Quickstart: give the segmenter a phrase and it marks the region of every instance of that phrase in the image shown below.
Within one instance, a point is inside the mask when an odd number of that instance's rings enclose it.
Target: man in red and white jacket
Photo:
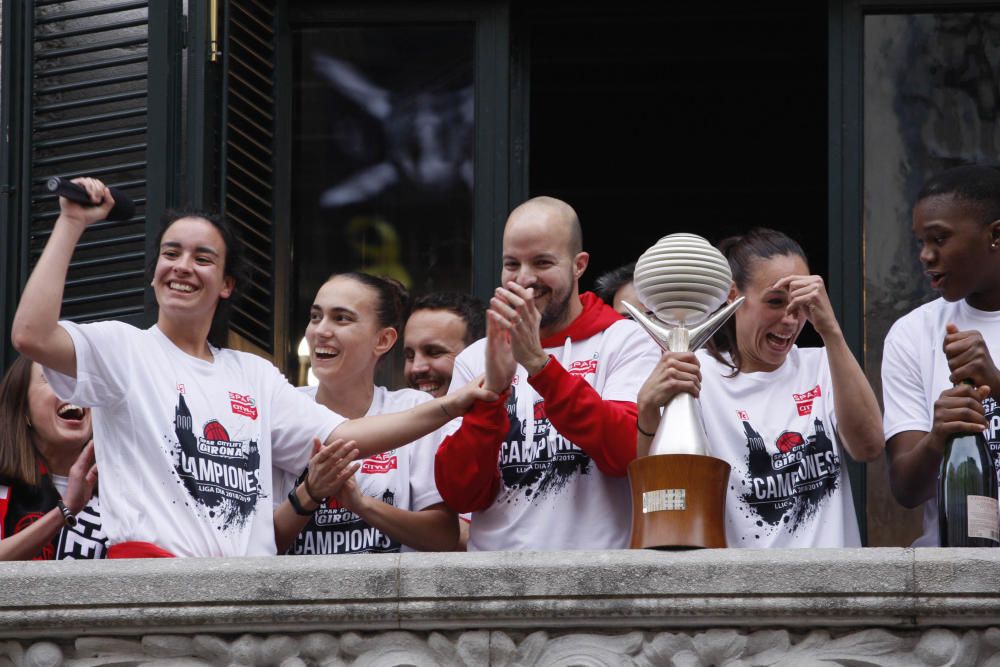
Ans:
[[[487,336],[467,347],[455,361],[452,390],[485,373],[485,387],[502,394],[497,402],[477,402],[465,416],[446,427],[454,432],[444,440],[436,455],[435,475],[440,495],[453,510],[472,513],[469,550],[562,549],[603,549],[628,547],[632,509],[626,467],[636,457],[636,397],[639,388],[661,355],[659,349],[638,325],[615,312],[592,293],[580,294],[578,281],[589,263],[576,213],[567,203],[548,197],[536,197],[517,207],[509,216],[504,232],[502,281],[487,310]]]

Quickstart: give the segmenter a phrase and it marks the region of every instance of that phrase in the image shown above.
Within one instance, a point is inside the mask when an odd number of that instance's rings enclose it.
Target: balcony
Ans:
[[[269,665],[296,667],[303,665],[724,665],[821,664],[884,665],[1000,664],[1000,550],[870,548],[847,550],[755,550],[449,553],[362,556],[0,563],[0,638],[0,665]]]

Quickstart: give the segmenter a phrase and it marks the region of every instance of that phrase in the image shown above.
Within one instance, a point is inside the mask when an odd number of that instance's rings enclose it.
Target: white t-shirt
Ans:
[[[258,357],[232,350],[212,348],[214,361],[204,361],[182,352],[155,326],[144,331],[123,323],[110,321],[83,325],[61,322],[75,344],[77,379],[44,370],[57,396],[92,409],[96,458],[100,474],[102,523],[111,545],[127,541],[151,542],[178,556],[239,556],[275,554],[271,496],[271,466],[298,472],[307,464],[313,437],[326,438],[344,419],[295,390],[272,364]]]
[[[518,365],[508,405],[508,413],[517,416],[500,449],[501,488],[494,502],[486,511],[472,513],[468,550],[513,550],[612,549],[628,547],[631,525],[631,495],[627,477],[611,477],[601,472],[587,454],[556,431],[546,416],[544,400],[527,381],[527,371]],[[571,341],[568,337],[562,347],[545,348],[569,373],[582,376],[604,400],[635,402],[638,390],[660,357],[660,349],[634,321],[622,319],[587,339]],[[484,372],[484,338],[466,348],[456,359],[451,386],[452,392]],[[461,419],[444,426],[450,433],[458,429]]]
[[[948,302],[940,298],[915,309],[895,322],[885,340],[881,372],[883,387],[885,440],[904,431],[930,432],[933,422],[933,405],[943,391],[953,386],[943,347],[946,325],[951,322],[962,331],[976,330],[980,332],[994,361],[1000,363],[1000,312],[977,311],[964,301]],[[1000,453],[1000,408],[991,396],[982,401],[989,429],[985,432],[996,466]],[[936,496],[924,503],[923,534],[912,546],[940,546]]]
[[[861,544],[844,454],[837,435],[833,387],[825,349],[792,347],[782,366],[771,372],[740,373],[729,379],[730,368],[714,359],[705,349],[697,352],[702,374],[700,401],[711,455],[727,461],[732,467],[726,501],[726,528],[728,547],[771,548],[808,547],[857,547]]]
[[[434,481],[434,457],[443,436],[441,430],[437,430],[407,445],[365,459],[355,477],[362,493],[404,510],[417,511],[442,502]],[[362,553],[393,553],[401,551],[401,545],[345,508],[338,507],[333,498],[324,502],[297,537],[289,552],[296,555]],[[425,392],[409,389],[391,391],[376,385],[372,403],[365,416],[395,413],[407,410],[434,398]],[[298,476],[275,468],[273,501],[275,507],[279,506],[295,486]],[[314,401],[318,387],[301,387],[300,391]],[[402,544],[402,551],[413,550]]]

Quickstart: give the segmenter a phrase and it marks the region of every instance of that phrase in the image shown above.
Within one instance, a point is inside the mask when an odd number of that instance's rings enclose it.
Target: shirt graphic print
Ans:
[[[841,461],[822,421],[817,416],[812,423],[814,433],[808,436],[794,431],[783,431],[776,440],[774,454],[768,451],[764,440],[743,413],[742,422],[746,437],[746,474],[740,481],[740,489],[733,487],[731,491],[738,494],[747,519],[755,522],[762,530],[770,532],[783,528],[793,534],[816,514],[822,504],[833,495],[839,486]]]
[[[197,433],[183,393],[179,393],[175,419],[176,442],[173,448],[174,469],[191,498],[207,516],[223,526],[243,527],[253,514],[259,494],[257,474],[260,467],[260,454],[257,442],[251,439],[233,441],[223,424],[212,418],[200,427]]]
[[[516,382],[511,388],[507,409],[510,426],[508,433],[501,445],[500,458],[500,470],[504,485],[515,493],[514,500],[524,499],[528,501],[551,494],[557,494],[578,475],[590,474],[591,458],[574,444],[555,431],[546,415],[544,400],[539,399],[532,404],[533,427],[530,439],[526,430],[526,419],[521,419],[518,407],[518,388]]]

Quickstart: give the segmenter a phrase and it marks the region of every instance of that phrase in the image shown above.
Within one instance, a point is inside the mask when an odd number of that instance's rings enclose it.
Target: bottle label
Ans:
[[[1000,506],[997,499],[988,496],[968,495],[967,500],[968,534],[969,538],[984,538],[1000,543]]]

